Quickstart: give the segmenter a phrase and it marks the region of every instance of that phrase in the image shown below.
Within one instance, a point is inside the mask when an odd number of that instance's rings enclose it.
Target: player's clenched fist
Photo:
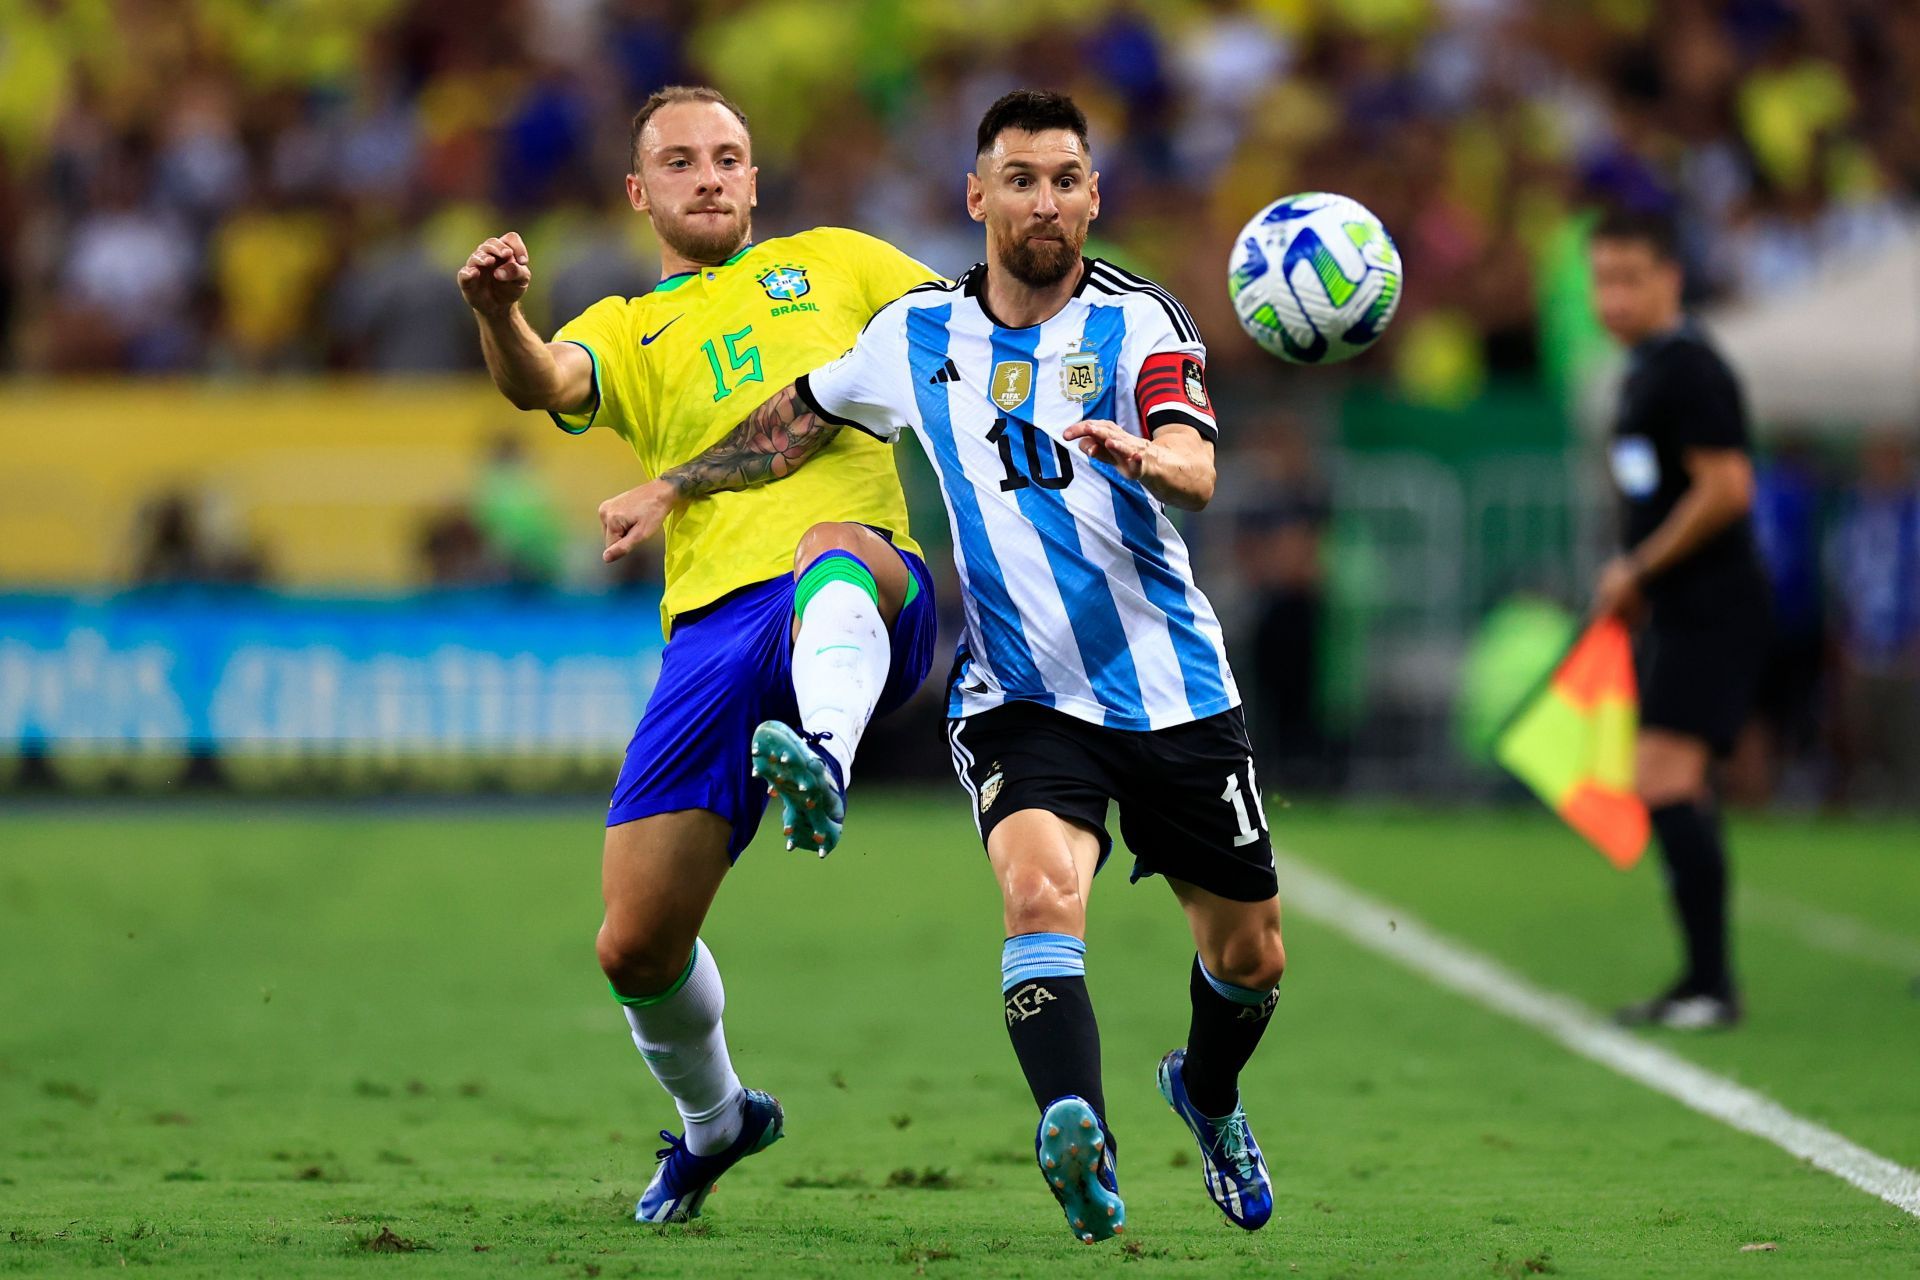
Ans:
[[[528,251],[520,235],[510,231],[499,237],[491,237],[480,244],[457,273],[457,279],[465,299],[473,309],[483,315],[498,316],[509,312],[526,292],[531,282]]]
[[[679,494],[664,480],[655,479],[602,503],[598,511],[606,542],[602,562],[611,563],[622,558],[659,531],[676,503]]]

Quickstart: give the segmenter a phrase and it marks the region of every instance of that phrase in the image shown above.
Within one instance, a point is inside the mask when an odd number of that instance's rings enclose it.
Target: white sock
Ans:
[[[891,641],[875,599],[856,583],[836,579],[820,586],[806,605],[795,642],[792,665],[795,696],[803,728],[809,733],[831,733],[819,746],[839,763],[843,783],[850,783],[853,756],[887,681],[891,658]]]
[[[724,988],[717,965],[705,944],[696,940],[693,962],[679,985],[650,1004],[622,1005],[636,1045],[656,1079],[672,1097],[685,1125],[687,1147],[696,1155],[709,1155],[724,1149],[738,1137],[742,1123],[739,1104],[744,1091],[730,1060],[723,1029]]]

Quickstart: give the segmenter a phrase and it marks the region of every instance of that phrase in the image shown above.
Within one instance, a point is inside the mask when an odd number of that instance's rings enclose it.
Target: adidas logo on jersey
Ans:
[[[936,384],[952,382],[960,380],[960,374],[953,360],[949,358],[944,363],[928,380],[930,384]]]

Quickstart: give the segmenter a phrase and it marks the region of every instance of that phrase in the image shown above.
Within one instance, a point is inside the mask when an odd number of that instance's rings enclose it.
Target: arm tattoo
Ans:
[[[698,498],[717,492],[747,488],[785,477],[833,441],[841,428],[802,408],[796,388],[791,384],[766,401],[733,430],[693,460],[663,472],[659,478],[673,487],[682,498]]]

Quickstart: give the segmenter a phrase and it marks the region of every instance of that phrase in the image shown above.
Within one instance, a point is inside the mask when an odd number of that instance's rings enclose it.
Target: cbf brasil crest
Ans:
[[[807,279],[805,266],[777,265],[757,279],[770,298],[790,302],[798,299],[810,292],[810,283]]]

